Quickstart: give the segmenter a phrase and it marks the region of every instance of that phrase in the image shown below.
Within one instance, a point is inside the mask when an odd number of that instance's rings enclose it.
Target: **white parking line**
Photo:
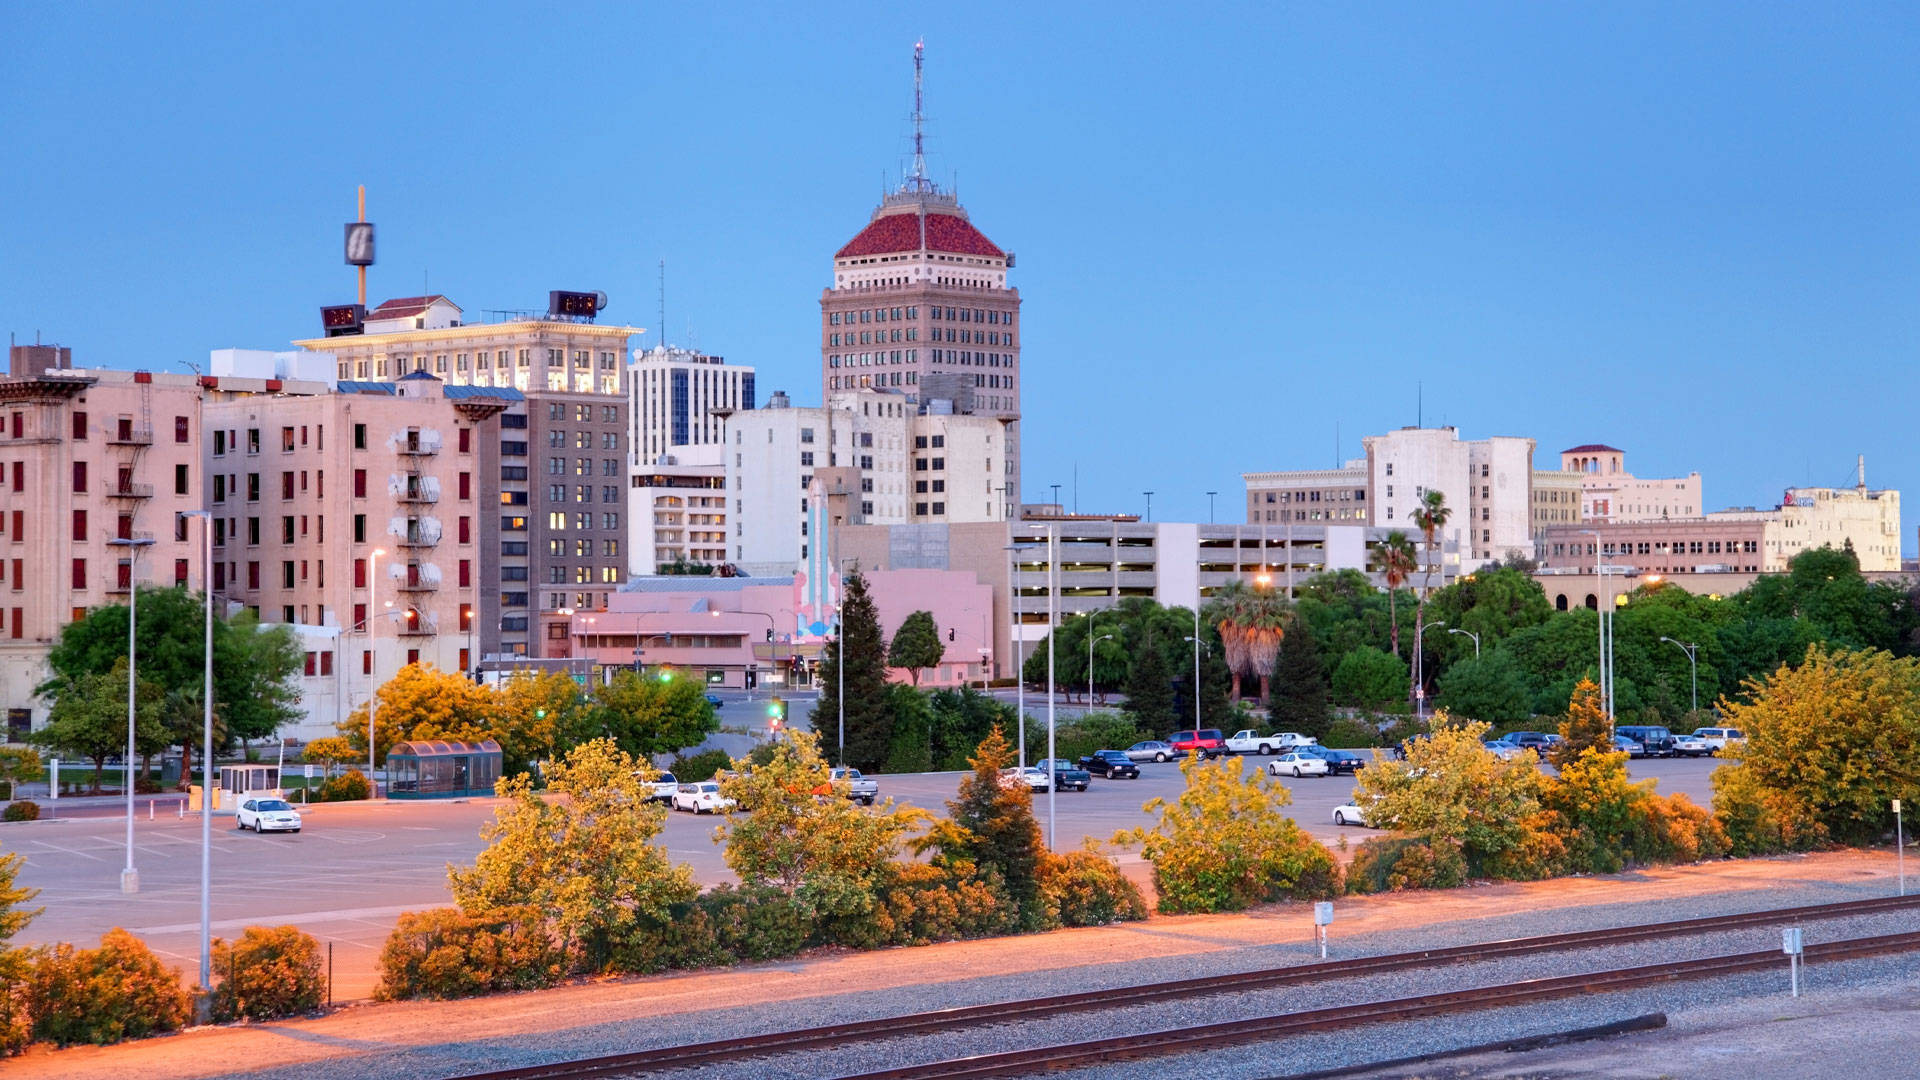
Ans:
[[[29,842],[52,851],[78,856],[96,861],[104,862],[108,861],[100,856],[93,855],[87,852],[48,843],[41,840],[31,840]]]

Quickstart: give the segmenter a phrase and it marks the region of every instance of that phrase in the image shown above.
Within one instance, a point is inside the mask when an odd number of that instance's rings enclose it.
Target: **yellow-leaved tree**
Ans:
[[[1186,782],[1183,792],[1172,802],[1157,798],[1144,804],[1143,812],[1161,814],[1156,825],[1115,833],[1114,843],[1139,847],[1153,869],[1160,911],[1169,914],[1243,909],[1254,904],[1281,900],[1331,897],[1340,891],[1341,869],[1329,850],[1304,832],[1286,811],[1291,801],[1288,789],[1237,757],[1206,762],[1190,756],[1180,764]]]
[[[1357,773],[1357,801],[1368,825],[1421,835],[1434,845],[1455,849],[1477,873],[1490,861],[1520,850],[1527,841],[1529,819],[1539,810],[1542,779],[1530,750],[1506,762],[1487,749],[1481,739],[1490,726],[1480,722],[1456,722],[1443,710],[1430,719],[1431,735],[1408,742],[1405,761],[1379,761]]]
[[[504,771],[510,774],[524,770],[532,762],[554,762],[593,733],[584,692],[569,674],[554,669],[537,673],[525,672],[514,675],[494,696],[490,731],[503,747]]]
[[[891,799],[869,810],[848,799],[848,781],[831,777],[831,767],[819,752],[815,733],[787,730],[774,744],[767,762],[751,766],[736,761],[734,772],[721,781],[721,794],[752,812],[733,815],[715,830],[715,842],[725,844],[724,858],[745,888],[775,890],[790,897],[807,918],[830,919],[863,915],[872,910],[888,880],[907,833],[930,817],[923,810],[894,806]]]
[[[394,744],[411,739],[435,739],[475,741],[489,737],[495,706],[493,691],[458,674],[442,672],[429,666],[408,664],[379,688],[374,719],[376,760],[383,762]],[[362,760],[366,756],[368,727],[367,705],[362,704],[337,728]]]
[[[672,864],[665,849],[653,843],[664,825],[667,809],[650,800],[652,767],[621,752],[611,740],[600,739],[580,744],[547,771],[548,790],[559,798],[542,798],[524,775],[502,778],[497,793],[507,800],[481,834],[488,844],[471,867],[448,867],[454,901],[471,917],[531,905],[547,919],[560,946],[596,971],[607,964],[616,941],[628,930],[664,927],[675,905],[690,901],[699,893],[689,866]]]

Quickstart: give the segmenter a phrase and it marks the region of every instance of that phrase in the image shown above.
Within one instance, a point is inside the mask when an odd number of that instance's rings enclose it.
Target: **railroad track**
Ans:
[[[1263,990],[1297,984],[1540,953],[1603,947],[1705,933],[1849,917],[1920,908],[1920,895],[1795,907],[1363,957],[917,1013],[467,1075],[457,1080],[562,1080],[606,1076],[633,1076],[827,1047],[1011,1021],[1024,1021],[1071,1013],[1145,1005],[1186,998]],[[1652,980],[1703,976],[1659,975]],[[973,1073],[927,1073],[970,1077]],[[1808,946],[1809,958],[1823,946]]]
[[[1528,1004],[1551,999],[1608,992],[1666,982],[1717,977],[1763,970],[1779,971],[1784,965],[1780,950],[1759,951],[1528,981],[1460,991],[1373,1002],[930,1063],[844,1076],[837,1080],[982,1080],[1080,1068],[1126,1060],[1177,1054],[1330,1031],[1366,1024]],[[1806,946],[1804,959],[1834,961],[1920,950],[1920,931]]]

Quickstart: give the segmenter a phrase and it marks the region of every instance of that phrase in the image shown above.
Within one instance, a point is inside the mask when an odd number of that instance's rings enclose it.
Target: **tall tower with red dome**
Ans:
[[[833,282],[821,296],[822,401],[867,387],[900,393],[921,414],[951,412],[1001,419],[1006,460],[994,463],[1004,519],[1012,519],[1019,505],[1020,295],[1007,281],[1016,260],[975,226],[955,196],[927,177],[922,143],[921,80],[923,45],[915,44],[914,165],[897,190],[885,196],[866,226],[834,254]]]

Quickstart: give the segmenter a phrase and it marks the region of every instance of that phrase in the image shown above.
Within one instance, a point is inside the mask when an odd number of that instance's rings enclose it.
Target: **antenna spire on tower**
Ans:
[[[914,50],[914,105],[912,117],[913,125],[913,170],[906,186],[908,190],[918,192],[931,192],[934,186],[927,176],[924,149],[923,77],[924,38],[917,41]]]

